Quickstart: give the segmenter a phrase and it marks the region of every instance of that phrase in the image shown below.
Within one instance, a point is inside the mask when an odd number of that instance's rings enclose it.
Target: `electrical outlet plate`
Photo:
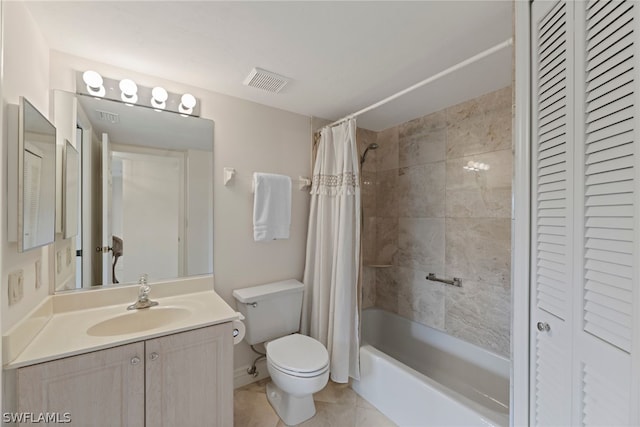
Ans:
[[[41,273],[42,269],[41,265],[41,261],[39,258],[35,263],[35,289],[39,289],[41,285]]]
[[[8,297],[9,305],[15,304],[21,300],[23,296],[24,291],[23,287],[24,281],[24,274],[23,270],[17,270],[9,274],[8,293]]]

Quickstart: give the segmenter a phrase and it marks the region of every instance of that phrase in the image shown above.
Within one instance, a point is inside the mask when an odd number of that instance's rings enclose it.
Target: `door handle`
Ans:
[[[537,325],[537,329],[541,332],[545,331],[548,332],[552,329],[551,328],[549,324],[545,322],[538,322]]]

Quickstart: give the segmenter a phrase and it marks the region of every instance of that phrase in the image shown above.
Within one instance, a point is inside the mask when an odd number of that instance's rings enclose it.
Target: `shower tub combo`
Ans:
[[[383,310],[373,308],[362,311],[362,345],[360,351],[361,379],[353,383],[354,390],[400,426],[509,426],[509,363],[508,359],[439,331]]]

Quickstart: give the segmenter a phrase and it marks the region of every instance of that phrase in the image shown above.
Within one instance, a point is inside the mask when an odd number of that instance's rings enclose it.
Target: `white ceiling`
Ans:
[[[511,37],[512,31],[512,1],[420,1],[408,2],[348,1],[234,2],[206,1],[116,1],[26,2],[52,49],[249,100],[301,114],[336,120],[380,100]],[[374,130],[381,130],[508,85],[511,81],[511,51],[507,49],[359,118],[358,126]],[[284,75],[292,79],[282,92],[274,94],[241,85],[244,78],[256,66]]]

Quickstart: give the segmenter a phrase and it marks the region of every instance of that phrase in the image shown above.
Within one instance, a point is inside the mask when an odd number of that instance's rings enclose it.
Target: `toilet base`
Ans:
[[[294,396],[284,392],[275,384],[272,382],[267,384],[266,389],[267,398],[269,402],[283,422],[289,426],[297,425],[313,417],[316,412],[312,394],[299,397]]]

